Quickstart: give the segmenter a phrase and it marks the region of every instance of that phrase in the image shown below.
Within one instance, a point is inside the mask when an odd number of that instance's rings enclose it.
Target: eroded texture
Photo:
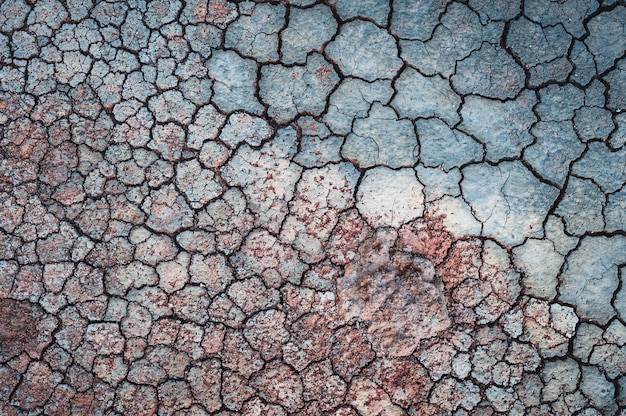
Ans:
[[[0,415],[18,415],[334,415],[626,415],[626,115],[626,3],[622,0],[466,0],[304,0],[264,1],[216,0],[3,0],[0,9]]]
[[[393,252],[392,248],[397,238],[396,231],[387,229],[379,229],[374,236],[361,244],[357,258],[352,262],[345,266],[344,275],[337,279],[337,291],[339,312],[343,319],[348,320],[355,318],[359,321],[364,321],[368,326],[368,332],[372,334],[374,346],[379,353],[393,357],[410,355],[422,339],[429,338],[446,329],[450,324],[442,293],[442,283],[436,279],[434,267],[430,261],[421,257],[415,257],[405,253]]]

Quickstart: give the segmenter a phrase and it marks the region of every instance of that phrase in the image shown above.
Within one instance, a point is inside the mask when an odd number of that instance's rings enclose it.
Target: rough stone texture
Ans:
[[[452,168],[459,167],[471,162],[481,161],[484,153],[484,147],[473,138],[456,129],[452,129],[444,122],[437,118],[430,119],[420,119],[415,121],[415,127],[419,137],[420,149],[419,153],[420,159],[424,166],[438,168],[448,171]]]
[[[566,186],[564,196],[557,207],[556,213],[562,217],[565,223],[566,229],[569,233],[580,236],[590,231],[601,231],[604,227],[605,220],[602,215],[602,210],[605,203],[605,198],[600,189],[593,181],[572,176]]]
[[[498,101],[475,96],[468,97],[462,107],[461,112],[464,121],[459,125],[459,129],[480,141],[485,147],[485,160],[493,162],[497,162],[506,158],[515,158],[519,157],[523,149],[533,142],[533,136],[529,133],[529,129],[537,120],[531,108],[537,103],[533,93],[520,95],[517,99],[502,103]]]
[[[142,415],[148,415],[156,411],[157,407],[157,392],[154,387],[142,385],[138,386],[125,382],[118,390],[118,395],[115,404],[115,409],[123,414]]]
[[[419,150],[413,125],[409,119],[398,120],[395,111],[389,107],[384,107],[379,103],[375,103],[370,110],[366,118],[355,120],[352,133],[347,137],[343,145],[341,153],[344,158],[353,162],[357,167],[366,168],[378,165],[386,166],[391,168],[410,167],[416,163]]]
[[[271,363],[264,368],[252,381],[259,389],[261,397],[268,401],[282,406],[290,412],[294,412],[303,406],[302,396],[303,386],[299,376],[290,368],[284,364],[279,364]]]
[[[441,16],[441,25],[437,26],[431,38],[425,41],[417,40],[400,40],[402,56],[410,64],[418,68],[427,75],[440,74],[445,77],[452,75],[455,71],[456,62],[465,58],[474,50],[481,47],[483,31],[488,30],[481,25],[478,15],[465,5],[458,3],[451,3],[447,8],[446,13]]]
[[[617,231],[625,224],[626,218],[624,218],[624,208],[626,208],[626,195],[623,189],[609,196],[604,212],[605,212],[606,229],[609,231]]]
[[[245,113],[234,113],[229,118],[227,123],[222,130],[219,136],[220,140],[226,144],[229,148],[234,148],[240,143],[244,141],[251,146],[259,146],[262,142],[270,137],[273,133],[273,129],[261,118],[251,116]]]
[[[329,129],[324,124],[307,117],[303,117],[300,121],[299,125],[302,130],[302,135],[300,149],[296,156],[295,161],[308,168],[325,166],[328,162],[337,162],[341,161],[340,153],[343,142],[343,137],[331,135]]]
[[[544,179],[552,182],[561,187],[562,187],[568,175],[570,163],[582,154],[584,147],[576,135],[571,121],[553,122],[549,122],[540,121],[531,128],[530,133],[536,138],[535,142],[524,150],[524,160],[528,162]]]
[[[327,45],[326,51],[331,59],[336,62],[344,76],[351,76],[371,81],[378,79],[389,79],[394,78],[403,63],[398,56],[397,48],[393,36],[369,22],[360,20],[355,20],[343,25],[337,37]]]
[[[252,347],[259,351],[265,360],[270,360],[281,354],[281,346],[289,339],[289,334],[284,326],[285,318],[285,314],[276,310],[269,310],[260,312],[247,321],[244,330],[244,335]]]
[[[0,2],[0,407],[0,415],[286,415],[454,415],[626,415],[626,214],[626,41],[624,0],[464,0],[287,0],[281,1],[181,0],[5,0]]]
[[[418,39],[424,41],[431,37],[432,31],[439,22],[439,16],[445,11],[445,2],[438,0],[427,0],[414,3],[400,3],[394,7],[390,24],[391,32],[402,39]]]
[[[605,78],[610,83],[608,107],[618,112],[623,111],[626,107],[626,101],[624,98],[624,93],[626,90],[626,63],[623,58],[622,60],[620,60],[615,69],[610,72]]]
[[[356,378],[351,384],[348,392],[347,397],[351,405],[355,407],[361,414],[369,416],[385,414],[386,415],[400,415],[404,414],[402,408],[392,403],[388,395],[385,391],[370,380],[363,378]]]
[[[324,259],[323,242],[328,239],[338,219],[338,211],[353,207],[354,201],[353,190],[359,175],[357,170],[350,164],[344,162],[339,164],[317,169],[310,169],[304,172],[296,190],[296,197],[290,207],[293,214],[287,217],[281,237],[283,241],[290,243],[298,250],[303,260],[308,263],[315,263]]]
[[[450,125],[456,123],[459,119],[457,111],[461,103],[460,97],[452,89],[448,80],[444,79],[437,75],[429,77],[423,76],[417,71],[411,68],[405,68],[395,82],[395,86],[397,92],[391,104],[398,112],[400,116],[415,119],[422,117],[426,118],[431,117],[439,117]]]
[[[442,408],[449,412],[458,409],[459,407],[469,411],[473,410],[480,401],[480,397],[478,387],[471,381],[460,382],[451,378],[447,378],[436,386],[433,391],[431,401]]]
[[[483,223],[483,235],[490,236],[506,244],[515,245],[523,242],[526,237],[541,236],[543,218],[558,194],[556,189],[540,182],[519,162],[503,162],[495,166],[483,164],[469,166],[463,169],[464,179],[461,183],[462,192],[464,197],[472,208],[477,220]]]
[[[523,17],[511,23],[507,36],[507,48],[518,58],[530,74],[529,81],[530,85],[537,86],[551,80],[564,81],[572,69],[572,65],[564,58],[571,43],[571,38],[566,32],[562,25],[544,27]]]
[[[288,26],[281,32],[281,57],[282,61],[288,64],[293,63],[305,63],[307,54],[314,50],[320,52],[322,48],[335,34],[337,30],[337,24],[331,10],[327,5],[319,4],[311,8],[307,9],[293,8],[290,13]]]
[[[614,36],[623,30],[624,25],[623,20],[626,15],[626,7],[619,6],[608,12],[599,14],[589,21],[588,26],[590,35],[585,41],[596,63],[598,73],[604,73],[609,67],[613,66],[615,60],[623,55],[623,51],[626,47],[624,38]]]
[[[220,390],[221,384],[220,376],[221,376],[220,360],[210,359],[197,364],[190,368],[187,377],[191,391],[199,403],[209,412],[218,410],[221,406]]]
[[[39,362],[32,362],[28,367],[25,373],[23,382],[18,386],[10,403],[25,409],[32,410],[45,404],[50,397],[55,386],[62,381],[62,377],[60,373],[52,371],[47,364]]]
[[[189,201],[192,208],[200,208],[220,195],[223,190],[222,186],[216,179],[215,175],[212,171],[202,168],[196,159],[190,161],[181,163],[177,167],[176,184],[184,193]]]
[[[302,376],[303,382],[303,399],[306,401],[316,400],[319,404],[320,410],[330,410],[342,402],[347,389],[347,385],[340,377],[333,373],[332,367],[328,360],[323,362],[314,364],[308,367]]]
[[[609,382],[601,372],[596,367],[582,366],[582,376],[580,388],[581,392],[589,397],[590,404],[602,412],[607,413],[612,413],[617,410],[617,406],[614,400],[615,386]]]
[[[330,3],[335,5],[335,7],[341,19],[346,20],[358,16],[370,18],[376,23],[383,26],[387,24],[388,16],[391,7],[387,1],[379,0],[366,0],[359,2],[353,2],[349,0],[332,0]]]
[[[425,200],[428,202],[436,201],[445,196],[459,196],[460,192],[458,184],[461,178],[459,168],[453,168],[446,171],[445,166],[440,167],[425,167],[418,164],[415,168],[418,178],[425,186]],[[423,138],[422,142],[427,139]]]
[[[180,195],[173,185],[167,185],[153,192],[145,200],[141,208],[149,213],[146,224],[151,227],[156,231],[173,233],[181,229],[192,225],[192,211],[182,195]],[[199,165],[196,161],[196,165],[199,171]],[[186,172],[183,170],[183,176]]]
[[[329,107],[327,112],[324,116],[324,120],[329,124],[329,128],[337,134],[347,134],[351,132],[353,120],[356,118],[365,118],[373,102],[378,101],[383,104],[387,104],[391,98],[394,92],[389,81],[376,81],[371,83],[355,78],[345,78],[338,86],[329,99]]]
[[[522,90],[526,76],[522,69],[512,57],[504,50],[489,44],[484,43],[480,49],[473,52],[465,59],[457,63],[457,71],[451,78],[452,84],[460,94],[476,94],[490,98],[499,99],[513,98]]]
[[[563,274],[563,283],[559,298],[565,301],[573,302],[576,306],[577,312],[584,318],[592,319],[602,324],[606,324],[616,313],[610,303],[602,300],[600,293],[607,293],[611,298],[619,283],[618,272],[618,265],[624,262],[623,248],[626,242],[620,235],[614,237],[587,237],[582,240],[578,249],[567,258],[568,268]],[[606,254],[600,257],[595,254],[600,252]]]
[[[225,35],[225,46],[228,48],[233,48],[243,55],[256,59],[259,62],[276,60],[278,57],[278,32],[284,24],[285,9],[283,5],[261,4],[256,5],[245,14],[241,14],[235,21],[228,25]]]
[[[51,342],[50,333],[46,334],[41,332],[44,327],[46,316],[39,306],[26,301],[18,301],[11,299],[0,299],[0,308],[3,316],[7,317],[0,326],[0,337],[2,341],[0,344],[0,361],[4,363],[19,355],[24,352],[34,356],[38,355],[47,344]]]
[[[524,277],[522,281],[526,294],[540,298],[554,299],[556,295],[557,279],[560,269],[563,263],[563,256],[555,250],[554,244],[547,240],[528,239],[524,244],[517,247],[513,250],[514,257],[513,258],[515,265],[524,273]]]
[[[295,184],[301,171],[300,167],[289,160],[295,152],[295,144],[292,140],[295,132],[291,129],[286,129],[272,142],[266,143],[260,151],[253,150],[247,144],[242,146],[222,169],[222,176],[229,185],[243,187],[243,192],[247,196],[250,209],[256,216],[255,223],[268,225],[271,230],[276,230],[286,215],[286,204],[292,197]]]
[[[319,116],[325,109],[327,97],[339,80],[336,72],[332,65],[327,62],[322,55],[315,53],[307,57],[306,66],[287,67],[280,65],[267,65],[262,68],[262,74],[259,84],[261,100],[269,106],[268,115],[281,124],[289,122],[298,114],[305,113]]]
[[[211,57],[207,65],[210,75],[214,81],[214,100],[219,109],[226,112],[231,112],[239,109],[255,114],[259,114],[262,110],[261,105],[255,97],[255,89],[257,64],[253,60],[242,58],[233,51],[216,51]]]
[[[572,36],[578,37],[584,34],[585,30],[582,21],[592,13],[597,6],[597,2],[592,0],[579,0],[574,2],[566,7],[560,4],[546,4],[537,0],[533,0],[525,4],[524,9],[524,13],[531,19],[539,22],[543,25],[553,25],[561,23]]]
[[[606,194],[613,194],[621,188],[626,181],[626,170],[624,167],[626,160],[626,150],[616,151],[611,151],[609,147],[599,142],[594,142],[588,144],[587,151],[583,157],[572,166],[572,173],[581,178],[586,178],[594,181],[601,189]]]

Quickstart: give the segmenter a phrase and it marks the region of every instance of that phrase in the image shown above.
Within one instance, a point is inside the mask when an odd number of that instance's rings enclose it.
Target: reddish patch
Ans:
[[[0,100],[3,104],[2,110],[7,110],[2,114],[10,120],[15,120],[21,117],[29,117],[31,114],[35,103],[33,99],[23,94],[15,94],[3,93]]]
[[[460,240],[453,243],[447,257],[441,264],[436,267],[437,272],[444,284],[446,290],[449,290],[463,281],[468,278],[474,277],[475,278],[479,276],[479,268],[481,263],[482,241],[477,239],[471,239],[469,240]]]
[[[376,350],[384,350],[387,356],[398,357],[410,355],[421,339],[429,338],[449,327],[450,323],[440,285],[436,283],[434,265],[424,257],[396,251],[393,247],[397,240],[397,234],[387,229],[378,229],[375,235],[361,244],[356,259],[345,267],[344,276],[337,280],[337,294],[340,315],[347,321],[355,317],[369,323],[368,331],[373,337],[372,341]]]
[[[339,220],[333,232],[329,243],[327,247],[327,251],[331,260],[335,263],[343,266],[353,260],[360,245],[367,237],[371,233],[371,229],[361,217],[356,210],[350,210],[340,216]]]
[[[82,416],[82,415],[86,416],[96,414],[94,404],[95,406],[94,394],[93,390],[87,390],[89,391],[80,392],[75,395],[72,400],[72,415]]]
[[[445,229],[443,222],[445,215],[430,212],[426,212],[425,216],[401,227],[399,231],[399,238],[398,243],[399,249],[423,256],[437,266],[444,260],[454,240],[453,236]]]
[[[330,68],[323,65],[320,65],[315,71],[316,77],[323,83],[328,81],[332,72]]]
[[[365,374],[384,388],[394,402],[404,407],[415,405],[427,399],[428,395],[433,384],[429,377],[426,369],[413,357],[405,357],[403,358],[385,359],[377,361],[367,368]]]
[[[47,134],[43,126],[27,119],[20,119],[9,124],[5,131],[5,136],[2,144],[10,157],[14,157],[18,159],[28,159],[33,162],[40,162],[43,158],[48,148]]]
[[[211,10],[211,14],[215,17],[219,17],[223,18],[229,15],[230,14],[230,10],[223,2],[219,1],[212,1],[210,2],[209,3],[209,9]]]
[[[225,2],[221,1],[210,1],[208,5],[209,10],[208,12],[210,17],[213,22],[218,22],[222,23],[232,12],[232,11]]]
[[[375,358],[375,354],[365,336],[355,328],[347,326],[340,329],[335,333],[335,343],[332,348],[331,354],[331,358],[335,372],[347,382],[348,382],[355,376],[361,373],[363,367],[365,367]]]
[[[192,8],[191,13],[195,20],[200,21],[202,21],[206,19],[207,13],[207,4],[203,2],[197,4]]]
[[[332,333],[328,327],[328,321],[325,317],[315,313],[303,316],[291,326],[292,332],[292,340],[301,351],[306,355],[308,360],[313,361],[319,361],[327,357],[330,353],[332,337]]]

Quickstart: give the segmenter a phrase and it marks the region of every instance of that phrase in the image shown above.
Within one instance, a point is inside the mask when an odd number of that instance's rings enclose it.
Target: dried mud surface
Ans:
[[[0,415],[232,416],[236,415],[361,416],[394,415],[626,415],[626,122],[626,3],[622,0],[465,0],[303,0],[261,1],[219,0],[0,0]]]

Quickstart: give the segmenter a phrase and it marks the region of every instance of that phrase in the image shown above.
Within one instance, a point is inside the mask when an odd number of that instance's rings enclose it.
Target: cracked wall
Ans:
[[[626,4],[623,0],[519,1],[292,0],[274,1],[203,0],[7,0],[0,2],[0,411],[4,415],[288,415],[626,415],[626,214],[626,36]]]

